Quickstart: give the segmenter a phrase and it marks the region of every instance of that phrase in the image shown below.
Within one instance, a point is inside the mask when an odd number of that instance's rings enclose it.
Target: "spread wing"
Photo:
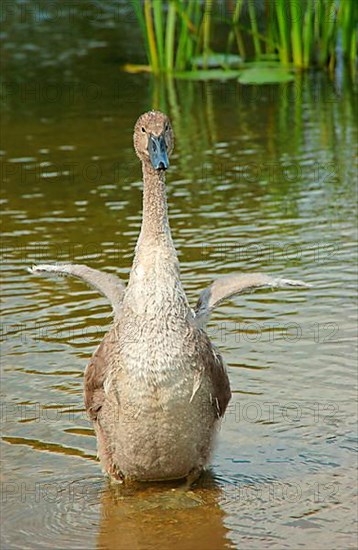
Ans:
[[[275,278],[262,274],[230,274],[215,281],[208,287],[201,292],[199,299],[195,308],[195,321],[198,327],[205,327],[212,311],[216,307],[226,299],[239,294],[248,293],[261,288],[269,288],[308,287],[311,286],[301,281],[279,278]]]
[[[125,284],[115,275],[103,272],[89,267],[85,265],[77,264],[57,264],[53,265],[47,264],[40,264],[28,269],[32,273],[39,274],[48,273],[58,275],[68,275],[76,277],[82,280],[97,290],[109,300],[113,308],[114,313],[118,314],[125,290]]]

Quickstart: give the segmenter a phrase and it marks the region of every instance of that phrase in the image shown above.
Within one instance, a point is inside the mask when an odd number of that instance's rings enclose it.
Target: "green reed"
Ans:
[[[177,70],[184,70],[190,68],[190,60],[196,52],[196,44],[200,41],[201,23],[204,19],[199,0],[170,0],[166,1],[160,0],[132,0],[134,9],[144,41],[145,49],[149,64],[153,73],[170,72]]]
[[[260,38],[265,43],[265,53],[277,51],[280,62],[284,65],[292,64],[296,67],[303,69],[315,66],[333,68],[336,61],[337,49],[341,48],[343,57],[352,63],[356,63],[357,51],[358,3],[354,0],[266,0],[265,20],[263,21],[265,28]],[[259,34],[253,12],[255,8],[251,0],[247,0],[250,18],[250,24],[246,31],[251,36],[256,57],[260,57],[260,49],[258,45]],[[238,0],[236,4],[241,6],[242,1]],[[234,26],[239,23],[233,21]]]
[[[132,0],[133,5],[144,41],[145,50],[151,70],[154,74],[191,70],[196,70],[197,66],[191,59],[200,56],[202,69],[207,69],[209,56],[213,53],[213,38],[217,42],[218,23],[227,23],[223,30],[227,34],[218,38],[226,40],[226,53],[237,53],[245,60],[249,49],[257,60],[266,54],[276,54],[279,62],[284,66],[293,65],[298,68],[303,69],[315,66],[333,68],[336,62],[337,52],[355,67],[357,51],[358,2],[354,0],[262,0],[264,12],[259,10],[260,6],[258,0],[236,0],[230,14],[223,18],[223,4],[218,0]]]

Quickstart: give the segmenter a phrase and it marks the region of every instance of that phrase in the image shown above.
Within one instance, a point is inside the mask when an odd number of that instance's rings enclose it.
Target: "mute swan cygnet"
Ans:
[[[202,292],[194,312],[190,307],[180,280],[179,265],[171,235],[167,211],[165,175],[174,141],[170,121],[166,115],[157,111],[150,111],[142,115],[136,123],[134,133],[134,147],[143,167],[143,220],[127,287],[118,277],[95,270],[83,265],[37,265],[30,270],[34,273],[48,272],[66,274],[78,277],[97,289],[108,298],[113,307],[114,319],[113,325],[94,353],[85,371],[84,380],[84,397],[86,409],[93,423],[97,437],[98,453],[104,471],[117,480],[155,481],[185,478],[192,480],[199,476],[208,461],[216,432],[231,396],[229,379],[221,356],[204,331],[211,311],[226,298],[262,287],[306,286],[303,282],[269,277],[261,274],[244,275],[234,274],[219,279]]]

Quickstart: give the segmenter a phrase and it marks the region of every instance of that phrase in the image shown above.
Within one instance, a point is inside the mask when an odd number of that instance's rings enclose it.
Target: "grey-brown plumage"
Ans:
[[[81,278],[102,292],[112,303],[114,314],[113,326],[94,353],[85,371],[84,384],[85,405],[96,431],[99,457],[105,472],[117,479],[158,480],[196,477],[209,460],[217,429],[231,396],[228,376],[220,354],[212,344],[204,330],[211,311],[228,296],[261,287],[275,287],[304,284],[283,279],[272,279],[263,275],[232,275],[214,283],[202,293],[195,312],[190,308],[180,281],[179,265],[170,232],[167,210],[164,176],[173,147],[173,134],[168,117],[157,111],[151,111],[139,117],[134,130],[134,146],[143,168],[143,221],[127,288],[118,278],[83,266],[57,265],[33,266],[32,271],[70,274]]]

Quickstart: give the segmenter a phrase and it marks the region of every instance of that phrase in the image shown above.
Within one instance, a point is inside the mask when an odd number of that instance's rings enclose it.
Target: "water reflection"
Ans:
[[[141,488],[134,492],[113,486],[109,487],[102,495],[101,504],[101,525],[98,540],[98,548],[104,549],[131,548],[166,549],[173,545],[186,550],[193,550],[199,547],[215,550],[234,548],[229,538],[229,529],[224,526],[224,520],[225,514],[219,504],[222,495],[222,491],[207,474],[205,481],[201,481],[199,488],[193,492],[184,492],[179,489],[161,487]]]

